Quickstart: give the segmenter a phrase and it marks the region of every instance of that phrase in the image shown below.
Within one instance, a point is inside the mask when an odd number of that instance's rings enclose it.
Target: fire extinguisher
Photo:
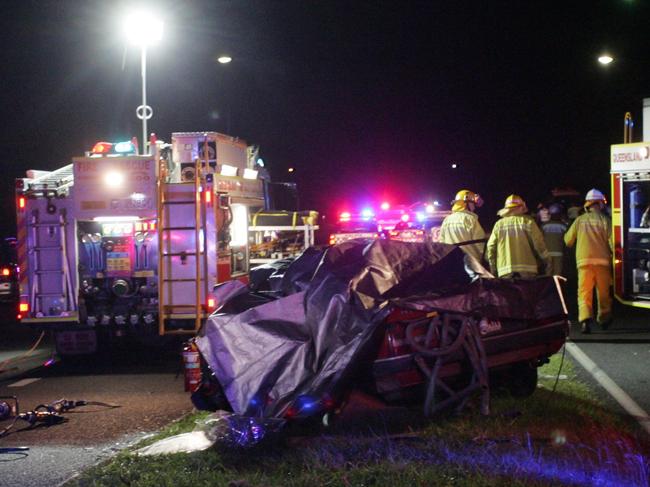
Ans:
[[[194,392],[198,389],[201,379],[201,367],[200,354],[197,346],[193,339],[185,344],[182,352],[184,368],[184,386],[186,392]]]

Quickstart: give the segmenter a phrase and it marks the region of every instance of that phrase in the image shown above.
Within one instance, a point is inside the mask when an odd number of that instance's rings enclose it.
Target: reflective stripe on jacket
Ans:
[[[476,214],[468,210],[456,211],[446,217],[443,221],[440,231],[440,242],[451,244],[487,238],[485,232],[480,224]],[[478,243],[476,244],[466,245],[459,247],[468,254],[476,258],[479,262],[482,260],[485,243]]]
[[[562,257],[565,245],[564,242],[564,235],[568,228],[565,223],[558,221],[549,221],[551,222],[544,223],[541,228],[549,256],[558,257]]]
[[[501,276],[513,273],[520,273],[539,274],[539,263],[543,264],[545,270],[549,270],[549,259],[542,233],[532,217],[525,215],[514,215],[504,217],[496,222],[487,245],[487,258],[492,270],[497,276]]]
[[[576,259],[577,267],[589,265],[600,265],[609,266],[611,263],[612,247],[611,236],[611,220],[605,215],[597,211],[590,211],[578,217],[573,223],[565,235],[564,240],[568,247],[572,247],[576,244]]]

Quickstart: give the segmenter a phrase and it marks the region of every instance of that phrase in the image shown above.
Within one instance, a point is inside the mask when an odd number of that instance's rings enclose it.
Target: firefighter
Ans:
[[[563,275],[563,261],[565,244],[564,243],[564,236],[568,228],[567,224],[563,220],[563,209],[561,205],[557,203],[552,203],[549,208],[550,221],[543,223],[541,227],[548,253],[551,265],[551,271],[552,275]]]
[[[452,213],[443,220],[440,231],[440,237],[439,241],[444,243],[453,244],[475,240],[481,240],[487,238],[485,232],[479,222],[478,217],[475,212],[476,208],[482,206],[482,200],[479,195],[469,190],[460,190],[456,195],[452,203]],[[460,247],[466,254],[474,258],[480,263],[482,259],[485,245],[482,241],[477,243],[466,245]]]
[[[533,217],[527,214],[528,210],[525,202],[519,195],[513,194],[506,199],[504,208],[497,213],[502,218],[495,224],[487,244],[487,257],[492,273],[501,278],[531,278],[540,274],[540,264],[544,273],[548,273],[550,269],[550,264],[546,247],[543,236]]]
[[[590,333],[593,322],[593,290],[596,289],[598,305],[597,320],[605,330],[611,322],[611,312],[612,300],[610,294],[610,288],[612,283],[611,266],[612,247],[611,234],[611,221],[604,212],[606,199],[602,192],[596,189],[592,189],[587,193],[584,204],[585,212],[575,220],[565,235],[564,240],[568,247],[576,246],[576,259],[578,274],[578,294],[579,320],[582,333]]]

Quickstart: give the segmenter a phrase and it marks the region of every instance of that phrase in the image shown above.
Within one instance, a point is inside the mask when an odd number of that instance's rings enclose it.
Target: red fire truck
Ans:
[[[650,308],[650,212],[648,208],[650,204],[650,143],[630,143],[611,146],[611,174],[612,220],[614,247],[614,295],[622,303],[637,307]]]
[[[253,149],[240,139],[213,132],[172,133],[171,145],[153,141],[153,155],[136,155],[132,143],[116,144],[100,143],[89,153],[54,171],[28,171],[27,177],[16,180],[18,265],[21,271],[19,312],[22,323],[55,332],[58,351],[62,354],[91,353],[96,349],[98,337],[195,334],[216,304],[212,292],[216,284],[232,279],[247,279],[249,267],[249,215],[266,208],[265,188]]]

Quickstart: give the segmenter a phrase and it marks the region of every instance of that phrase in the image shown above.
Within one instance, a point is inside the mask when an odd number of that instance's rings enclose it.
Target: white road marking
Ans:
[[[40,378],[26,378],[28,379],[23,379],[17,382],[11,384],[6,387],[23,387],[40,380]]]
[[[650,418],[646,412],[622,389],[601,369],[573,342],[566,342],[566,348],[573,357],[586,371],[590,373],[593,377],[619,404],[626,412],[636,419],[643,429],[650,434]]]

